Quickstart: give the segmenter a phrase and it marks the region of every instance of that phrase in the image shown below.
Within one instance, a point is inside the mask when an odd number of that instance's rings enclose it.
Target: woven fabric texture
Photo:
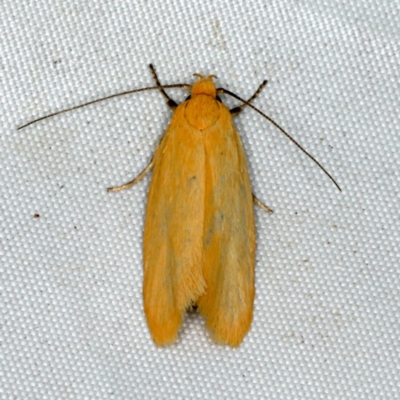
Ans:
[[[400,399],[399,345],[400,151],[400,2],[369,0],[351,2],[325,0],[303,1],[276,0],[230,1],[113,1],[49,0],[21,1],[3,0],[0,5],[1,56],[0,61],[0,207],[0,399],[58,399]],[[162,83],[194,83],[194,72],[217,75],[217,84],[247,99],[265,78],[269,83],[254,104],[282,126],[335,177],[342,189],[340,193],[323,172],[273,126],[249,108],[234,120],[245,148],[255,195],[275,211],[272,217],[256,207],[257,244],[255,313],[251,330],[238,350],[219,346],[212,342],[198,313],[187,316],[177,342],[168,348],[156,348],[150,337],[143,312],[142,293],[142,237],[146,199],[150,175],[132,189],[119,193],[107,193],[105,188],[128,182],[147,165],[172,115],[158,91],[120,97],[36,123],[20,131],[17,127],[36,118],[104,96],[154,84],[147,64],[154,63]],[[180,102],[188,95],[182,90],[168,92]],[[223,95],[224,102],[231,106],[239,103]]]

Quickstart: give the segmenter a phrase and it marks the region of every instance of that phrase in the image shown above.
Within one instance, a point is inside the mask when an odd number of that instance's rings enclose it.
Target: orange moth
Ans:
[[[213,81],[213,74],[207,77],[197,74],[198,80],[193,84],[161,85],[153,67],[149,65],[157,86],[117,94],[45,116],[20,127],[19,129],[46,118],[123,94],[155,89],[160,91],[174,111],[171,121],[149,165],[131,182],[107,190],[116,192],[130,187],[138,182],[153,168],[147,204],[143,242],[144,258],[144,273],[143,296],[145,313],[151,335],[157,345],[167,345],[176,341],[186,311],[196,306],[205,319],[207,328],[215,342],[238,347],[249,330],[253,318],[254,287],[254,268],[256,239],[254,219],[253,201],[267,212],[273,212],[253,195],[243,145],[233,123],[232,116],[238,114],[247,105],[269,120],[324,171],[340,190],[339,186],[322,166],[278,125],[263,113],[250,104],[266,84],[265,80],[248,102],[225,89],[217,89]],[[191,91],[189,98],[178,106],[166,93],[164,88],[181,87]],[[222,92],[242,101],[242,105],[230,110],[223,104],[218,96]]]

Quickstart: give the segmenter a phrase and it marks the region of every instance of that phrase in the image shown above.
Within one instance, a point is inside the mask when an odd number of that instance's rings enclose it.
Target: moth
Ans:
[[[207,328],[215,342],[236,347],[241,343],[251,326],[255,291],[254,274],[256,239],[253,204],[257,204],[267,212],[272,213],[270,209],[255,197],[252,191],[245,154],[241,140],[233,122],[233,116],[237,115],[247,106],[253,109],[269,121],[318,165],[340,190],[339,186],[318,161],[307,152],[275,122],[251,104],[268,82],[263,82],[251,98],[246,101],[228,90],[214,86],[214,75],[206,76],[195,74],[198,80],[193,84],[161,85],[154,68],[150,67],[156,86],[124,92],[51,114],[24,125],[20,129],[40,120],[117,96],[155,89],[159,90],[173,111],[173,116],[148,166],[134,179],[126,184],[107,189],[111,192],[130,188],[141,180],[153,168],[147,203],[143,241],[144,265],[143,301],[146,318],[151,335],[156,344],[162,346],[175,342],[187,310],[197,308],[205,319]],[[177,87],[190,91],[189,97],[179,105],[168,96],[164,89]],[[220,99],[220,94],[228,94],[243,103],[239,106],[229,110]]]

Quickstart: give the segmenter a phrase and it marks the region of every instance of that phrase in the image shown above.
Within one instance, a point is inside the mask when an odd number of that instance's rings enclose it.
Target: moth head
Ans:
[[[206,77],[200,74],[193,74],[200,79],[192,85],[191,92],[191,96],[197,95],[201,94],[210,96],[214,98],[216,97],[216,87],[212,79],[217,77],[214,75],[210,75]]]

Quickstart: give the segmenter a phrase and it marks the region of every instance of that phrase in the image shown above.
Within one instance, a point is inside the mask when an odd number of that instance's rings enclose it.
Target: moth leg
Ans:
[[[268,207],[268,206],[263,203],[253,194],[252,193],[253,201],[254,203],[262,209],[270,214],[274,213],[273,212],[273,210]]]
[[[163,88],[159,81],[158,77],[154,68],[152,64],[149,64],[149,67],[157,86],[158,86],[161,93],[167,101],[167,105],[173,110],[177,107],[177,103],[169,97]]]
[[[134,185],[142,180],[146,174],[150,171],[154,164],[153,158],[151,161],[145,169],[136,177],[131,181],[120,186],[107,188],[108,193],[109,192],[115,192],[120,191],[131,188]]]
[[[267,81],[266,80],[261,83],[261,84],[251,98],[248,99],[247,102],[250,103],[255,100],[266,85],[267,83]],[[239,113],[248,105],[244,103],[241,105],[230,109],[230,113],[235,116],[239,114]]]

